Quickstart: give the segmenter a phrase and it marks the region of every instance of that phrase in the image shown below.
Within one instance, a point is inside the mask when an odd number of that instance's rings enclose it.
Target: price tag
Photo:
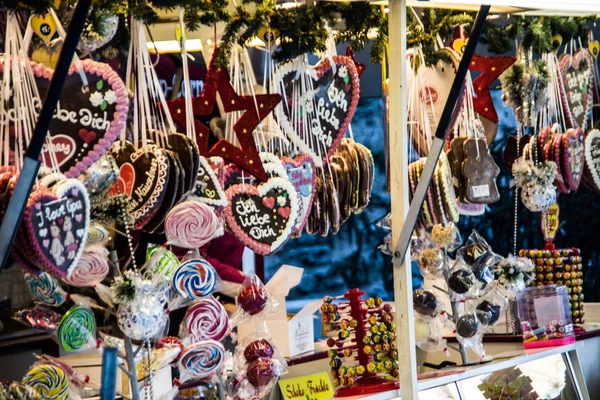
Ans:
[[[475,198],[488,197],[490,194],[490,190],[489,185],[484,185],[472,186],[473,193],[473,197]]]
[[[279,384],[284,400],[323,400],[332,398],[334,395],[333,387],[327,372],[321,372],[321,373],[309,375],[301,377],[280,380]]]
[[[34,32],[47,44],[49,43],[57,29],[55,21],[51,14],[45,14],[43,15],[39,15],[32,17],[31,22],[31,26]]]
[[[555,238],[559,225],[559,208],[557,203],[554,203],[546,212],[542,213],[541,224],[541,228],[544,238],[548,242],[552,242]]]

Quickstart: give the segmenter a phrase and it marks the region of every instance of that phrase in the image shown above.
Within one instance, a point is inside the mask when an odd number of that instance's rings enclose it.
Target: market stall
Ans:
[[[24,375],[0,384],[0,398],[224,398],[361,398],[365,399],[470,398],[502,398],[505,388],[525,398],[552,397],[565,393],[579,399],[594,398],[597,378],[586,351],[598,348],[583,294],[585,271],[594,266],[574,242],[560,248],[560,200],[585,190],[599,191],[600,44],[594,39],[600,6],[591,0],[570,4],[538,0],[525,5],[509,0],[481,6],[476,2],[318,2],[314,3],[154,1],[93,3],[83,0],[76,2],[2,3],[6,16],[0,87],[0,250],[1,300],[7,301],[11,332],[0,337],[4,360],[28,360]],[[394,303],[348,286],[305,306],[291,318],[286,296],[311,270],[285,265],[268,280],[256,274],[265,257],[286,252],[286,246],[302,237],[332,238],[369,208],[379,160],[352,133],[366,66],[354,56],[368,44],[373,62],[380,64],[384,111],[380,140],[384,141],[391,214],[377,223],[390,232],[381,250],[392,258]],[[487,214],[501,203],[510,205],[503,230],[512,234],[510,245],[498,250],[493,229],[477,231],[463,219]],[[499,112],[489,89],[498,84],[515,125],[514,135],[500,134]],[[501,165],[492,152],[496,137],[502,138],[503,168],[510,172],[510,188],[500,195]],[[533,241],[521,240],[523,220],[534,215],[539,225]],[[535,374],[547,367],[550,384]],[[313,315],[318,309],[320,322],[315,330]],[[412,287],[414,278],[423,279],[422,287]],[[343,56],[337,53],[341,43],[348,45]],[[501,336],[507,345],[490,345]],[[26,287],[26,294],[18,293],[12,287]]]

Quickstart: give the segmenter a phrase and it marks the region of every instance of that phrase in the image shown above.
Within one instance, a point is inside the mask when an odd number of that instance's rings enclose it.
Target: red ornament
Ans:
[[[200,152],[204,157],[219,156],[238,166],[262,181],[266,181],[268,178],[261,162],[252,133],[257,125],[272,111],[281,100],[281,96],[276,94],[249,96],[239,96],[231,84],[227,69],[216,66],[211,62],[207,74],[205,84],[201,96],[192,99],[192,104],[194,116],[212,115],[216,101],[216,93],[220,95],[225,112],[245,111],[234,125],[233,129],[240,144],[240,148],[225,139],[220,140],[209,151],[208,146],[209,128],[195,119],[194,122],[197,134],[196,140]],[[168,101],[168,106],[174,121],[182,126],[186,126],[185,100],[181,98],[173,101]]]
[[[354,63],[359,77],[361,76],[364,71],[366,67],[366,64],[357,62],[355,58],[355,56],[353,50],[348,46],[346,50],[346,56],[350,58]]]
[[[470,66],[468,70],[483,72],[473,80],[473,85],[476,95],[473,100],[474,104],[474,110],[481,115],[494,123],[498,123],[498,117],[491,95],[489,87],[494,81],[516,61],[516,57],[505,56],[495,57],[474,55]]]

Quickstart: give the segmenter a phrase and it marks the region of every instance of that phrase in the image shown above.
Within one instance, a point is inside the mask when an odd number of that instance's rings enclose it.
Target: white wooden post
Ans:
[[[392,229],[392,244],[398,243],[405,217],[409,207],[408,177],[409,145],[407,130],[406,44],[406,0],[389,0],[389,148],[391,191]],[[393,264],[397,339],[396,340],[399,357],[399,365],[402,400],[417,400],[418,396],[417,377],[417,368],[414,331],[412,293],[412,278],[410,262],[410,256],[406,256],[406,262]]]

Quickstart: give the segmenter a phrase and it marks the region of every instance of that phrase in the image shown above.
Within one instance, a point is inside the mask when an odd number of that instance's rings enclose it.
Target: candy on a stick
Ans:
[[[50,306],[57,307],[61,305],[67,300],[68,296],[67,294],[60,285],[56,278],[45,272],[41,272],[39,276],[29,273],[25,273],[25,281],[31,294],[32,294],[35,300]]]
[[[187,248],[199,248],[215,238],[221,236],[224,232],[223,224],[216,214],[213,208],[201,202],[192,200],[186,200],[173,207],[167,216],[165,222],[165,232],[170,243],[177,246]]]

